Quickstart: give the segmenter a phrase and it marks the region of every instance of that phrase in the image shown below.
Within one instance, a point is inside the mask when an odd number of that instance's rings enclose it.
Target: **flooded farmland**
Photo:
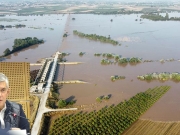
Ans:
[[[180,120],[180,105],[179,107],[180,99],[179,97],[180,93],[180,83],[169,81],[164,82],[156,81],[147,82],[138,80],[136,76],[156,72],[160,73],[163,72],[179,72],[180,67],[180,63],[178,60],[180,59],[179,50],[180,37],[178,33],[180,21],[151,21],[144,19],[140,20],[140,15],[135,14],[129,15],[106,15],[78,14],[80,15],[70,14],[71,15],[30,16],[26,17],[10,16],[6,16],[6,18],[14,18],[19,20],[23,20],[27,19],[27,21],[17,22],[1,22],[1,24],[15,24],[20,23],[26,25],[26,28],[17,29],[15,28],[4,30],[0,30],[1,35],[0,40],[0,55],[7,47],[11,47],[15,38],[36,37],[44,39],[46,41],[44,44],[32,46],[9,56],[5,61],[22,61],[33,62],[33,63],[42,58],[51,56],[57,50],[70,53],[71,54],[65,58],[70,62],[72,61],[83,62],[83,64],[75,65],[66,65],[63,74],[65,80],[82,80],[88,82],[88,84],[64,84],[62,89],[60,89],[60,96],[64,99],[72,99],[76,100],[76,105],[90,105],[96,103],[96,97],[106,95],[111,95],[110,101],[102,103],[101,107],[106,105],[115,104],[126,99],[128,99],[137,93],[157,86],[166,85],[171,86],[171,89],[140,118],[167,121],[176,121]],[[146,62],[135,65],[120,65],[116,64],[106,65],[101,65],[102,56],[96,58],[93,53],[112,53],[126,57],[139,57],[145,60],[151,60],[154,62]],[[119,41],[122,46],[114,46],[110,44],[90,40],[73,35],[73,29],[88,34],[95,34],[108,37],[110,35],[111,39]],[[123,80],[120,80],[113,82],[109,79],[113,75],[119,75],[127,77]],[[62,79],[62,71],[60,65],[57,75],[57,80]],[[158,60],[165,59],[169,59],[174,58],[174,61],[162,63]],[[62,37],[66,31],[69,36],[63,39]],[[85,52],[84,56],[79,56],[79,52]],[[75,17],[75,21],[71,19]],[[34,27],[40,29],[29,28]]]

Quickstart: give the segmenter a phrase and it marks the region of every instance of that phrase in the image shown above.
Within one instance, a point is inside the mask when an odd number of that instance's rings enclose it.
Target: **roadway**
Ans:
[[[56,54],[53,60],[53,64],[50,70],[51,70],[48,78],[47,84],[45,88],[45,90],[41,97],[40,101],[39,106],[35,120],[31,131],[31,135],[38,135],[40,131],[41,121],[43,114],[50,111],[60,111],[73,110],[77,110],[77,108],[61,109],[52,109],[46,108],[46,101],[47,101],[50,90],[51,85],[54,78],[55,73],[57,64],[57,60],[58,58],[59,52],[56,52]]]

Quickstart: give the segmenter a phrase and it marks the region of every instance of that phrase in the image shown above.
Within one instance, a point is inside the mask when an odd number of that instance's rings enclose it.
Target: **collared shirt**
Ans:
[[[4,116],[6,108],[6,103],[4,107],[0,112],[0,117],[1,129],[5,129]]]

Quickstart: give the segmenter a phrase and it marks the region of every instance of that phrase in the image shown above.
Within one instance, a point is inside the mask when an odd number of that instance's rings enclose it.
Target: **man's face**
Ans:
[[[9,94],[9,89],[7,87],[5,82],[0,82],[0,110],[4,107],[6,100]]]

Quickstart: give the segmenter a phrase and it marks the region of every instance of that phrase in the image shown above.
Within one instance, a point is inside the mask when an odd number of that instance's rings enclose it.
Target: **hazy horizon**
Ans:
[[[169,3],[176,2],[180,2],[180,0],[98,0],[98,2],[135,2],[139,3],[137,2],[171,2]],[[80,0],[0,0],[0,2],[42,2],[46,1],[53,2],[58,2],[71,1],[75,1],[86,2],[93,1],[97,2],[96,0],[82,0],[84,1]]]

